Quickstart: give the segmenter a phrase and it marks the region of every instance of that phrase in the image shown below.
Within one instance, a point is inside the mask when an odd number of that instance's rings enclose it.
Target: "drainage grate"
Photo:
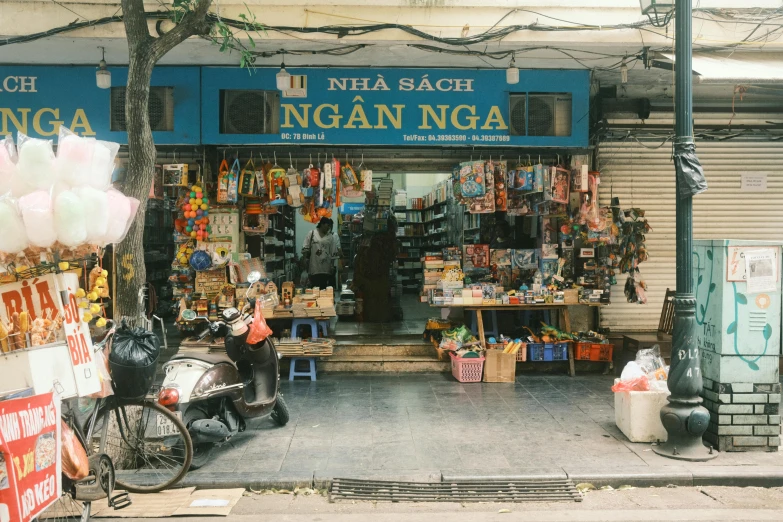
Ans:
[[[362,480],[334,478],[330,491],[330,501],[341,500],[360,500],[402,502],[536,502],[581,501],[582,497],[571,480],[547,480],[477,481],[429,483]]]

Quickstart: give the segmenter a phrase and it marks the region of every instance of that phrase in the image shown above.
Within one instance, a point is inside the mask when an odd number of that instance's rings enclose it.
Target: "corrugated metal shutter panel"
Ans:
[[[622,208],[643,208],[653,231],[645,237],[650,259],[639,267],[648,287],[648,305],[626,303],[623,293],[626,276],[618,276],[618,285],[612,289],[612,304],[601,311],[601,324],[613,331],[656,330],[666,288],[675,289],[675,176],[670,142],[656,149],[661,141],[640,143],[631,138],[621,142],[602,142],[599,147],[598,163],[601,172],[600,205],[609,205],[612,196],[619,197]],[[697,153],[703,165],[709,188],[706,192],[694,198],[694,239],[740,239],[783,240],[783,142],[728,141],[697,141]],[[741,173],[767,173],[767,192],[740,192]]]

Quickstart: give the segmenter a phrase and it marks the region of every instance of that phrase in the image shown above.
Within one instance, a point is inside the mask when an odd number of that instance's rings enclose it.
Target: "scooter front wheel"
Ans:
[[[271,418],[280,426],[284,426],[289,422],[290,416],[288,408],[283,398],[282,394],[278,393],[277,399],[275,405],[271,414]]]

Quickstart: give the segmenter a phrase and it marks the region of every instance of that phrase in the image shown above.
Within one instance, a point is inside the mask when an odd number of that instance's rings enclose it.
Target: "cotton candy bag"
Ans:
[[[28,243],[22,218],[15,203],[8,198],[0,200],[0,234],[0,252],[12,254],[16,254],[27,248]]]
[[[19,205],[21,212],[25,231],[30,244],[38,247],[47,248],[53,245],[57,239],[57,234],[54,223],[54,215],[51,194],[47,191],[40,190],[31,193],[20,198]]]
[[[0,141],[0,196],[9,193],[11,189],[12,178],[15,176],[16,170],[17,154],[15,145],[11,136],[7,135],[4,139]]]
[[[107,235],[110,214],[108,194],[104,191],[98,190],[90,186],[78,187],[72,190],[81,199],[85,214],[86,219],[87,241],[90,244],[100,244],[101,240]]]
[[[55,228],[59,242],[68,247],[74,248],[85,243],[88,235],[87,228],[87,214],[81,198],[71,190],[67,190],[60,193],[55,197],[54,204],[54,210]]]
[[[114,162],[119,149],[119,144],[97,140],[93,138],[80,137],[62,125],[59,134],[57,157],[58,176],[59,180],[73,187],[90,186],[98,190],[107,190],[111,183],[111,176],[114,169]]]
[[[52,141],[34,138],[18,133],[18,159],[15,180],[12,184],[15,190],[15,196],[20,197],[35,190],[49,190],[57,179],[57,173],[55,169],[55,159]]]

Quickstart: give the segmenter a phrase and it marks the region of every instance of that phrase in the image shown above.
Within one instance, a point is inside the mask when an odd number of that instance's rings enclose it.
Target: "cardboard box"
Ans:
[[[483,382],[508,383],[513,383],[515,379],[516,360],[517,354],[506,354],[499,350],[487,350],[485,354],[484,373]]]

